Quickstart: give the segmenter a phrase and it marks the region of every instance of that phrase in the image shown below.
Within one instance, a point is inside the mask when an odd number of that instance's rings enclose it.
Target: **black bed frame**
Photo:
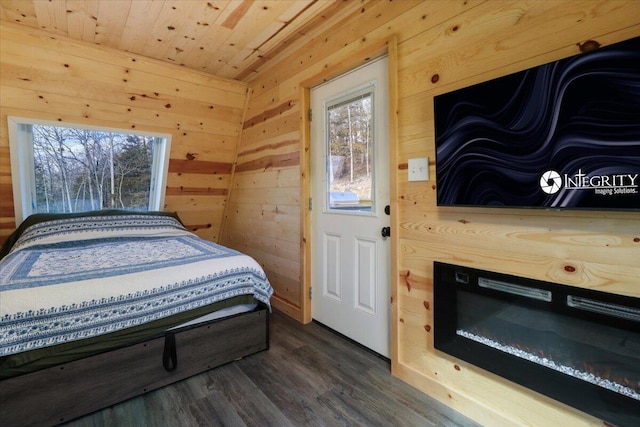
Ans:
[[[6,380],[0,381],[0,426],[8,427],[31,426],[45,426],[63,423],[235,360],[269,348],[269,311],[263,304],[257,310],[177,330],[165,336],[153,338],[143,342]],[[170,345],[167,341],[175,341],[175,346]]]

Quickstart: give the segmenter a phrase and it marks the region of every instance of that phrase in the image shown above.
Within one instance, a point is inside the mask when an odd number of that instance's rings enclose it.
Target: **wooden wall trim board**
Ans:
[[[301,107],[300,128],[300,149],[301,155],[300,190],[302,203],[301,214],[301,240],[300,244],[301,254],[302,281],[301,286],[303,299],[299,308],[301,321],[305,324],[311,322],[312,318],[311,301],[311,228],[311,213],[310,204],[312,191],[311,190],[311,130],[309,114],[304,114],[311,111],[311,102],[310,95],[311,87],[308,85],[300,85],[300,92]],[[308,206],[304,206],[306,200]]]
[[[389,100],[389,141],[390,201],[391,212],[390,219],[391,234],[390,239],[390,284],[391,288],[390,297],[391,341],[391,368],[394,375],[397,370],[400,353],[397,337],[398,333],[398,285],[400,256],[398,235],[399,227],[398,178],[395,168],[398,162],[399,139],[398,134],[399,123],[398,116],[398,39],[394,37],[388,41],[388,70]]]

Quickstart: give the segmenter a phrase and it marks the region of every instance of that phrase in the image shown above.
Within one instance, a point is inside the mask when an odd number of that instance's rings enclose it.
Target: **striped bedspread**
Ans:
[[[139,325],[236,296],[248,294],[268,305],[273,291],[261,267],[251,257],[200,238],[189,232],[173,217],[131,214],[122,216],[96,216],[48,221],[31,226],[23,233],[7,256],[0,261],[0,356],[8,355],[100,335]]]

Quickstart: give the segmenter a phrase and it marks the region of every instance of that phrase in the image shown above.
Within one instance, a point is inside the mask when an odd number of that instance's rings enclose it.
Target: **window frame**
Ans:
[[[163,133],[118,128],[20,117],[8,116],[7,121],[8,127],[13,197],[16,226],[33,213],[35,206],[35,179],[33,141],[31,126],[37,125],[61,127],[146,136],[155,138],[160,146],[157,150],[154,146],[148,211],[163,209],[165,200],[172,135]]]

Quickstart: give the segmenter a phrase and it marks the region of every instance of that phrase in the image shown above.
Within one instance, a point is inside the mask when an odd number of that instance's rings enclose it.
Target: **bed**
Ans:
[[[4,244],[0,253],[0,426],[45,425],[61,423],[268,348],[268,325],[269,301],[273,291],[261,267],[252,257],[199,238],[186,230],[175,214],[162,212],[138,213],[112,210],[79,214],[33,215],[23,222]]]

